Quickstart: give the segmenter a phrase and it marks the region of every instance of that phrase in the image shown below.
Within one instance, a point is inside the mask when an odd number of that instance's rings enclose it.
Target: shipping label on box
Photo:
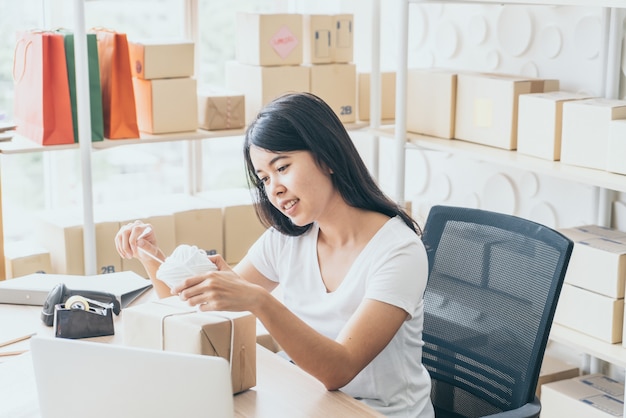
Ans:
[[[353,26],[354,20],[352,14],[338,14],[333,16],[333,32],[331,33],[332,41],[331,56],[332,54],[332,62],[337,63],[349,63],[353,61],[354,49],[354,35]]]
[[[333,19],[332,15],[308,14],[310,15],[303,15],[303,63],[308,64],[316,64],[331,63],[332,59],[331,50],[333,37],[331,36],[333,29]]]
[[[302,14],[266,14],[239,12],[237,15],[236,58],[238,62],[244,64],[264,66],[297,65],[301,64],[303,55],[302,38]]]
[[[455,137],[455,123],[457,88],[457,72],[442,69],[412,69],[408,71],[407,86],[407,131],[449,139]]]
[[[395,119],[396,79],[395,72],[382,72],[380,75],[380,116],[382,120],[391,120]],[[358,79],[358,119],[364,121],[370,121],[370,116],[371,98],[370,92],[371,80],[370,73],[358,73],[357,77]]]
[[[554,80],[531,79],[522,77],[498,74],[485,74],[479,73],[473,74],[463,73],[458,75],[455,128],[455,138],[514,151],[517,147],[518,113],[518,99],[521,94],[544,92],[553,90],[558,83]]]
[[[198,124],[200,128],[207,130],[215,130],[243,128],[245,125],[245,99],[244,95],[237,92],[211,88],[212,89],[204,89],[198,92]]]
[[[322,98],[334,111],[342,123],[352,123],[356,121],[356,64],[321,64],[308,66],[310,73],[310,92]]]
[[[192,78],[179,78],[144,80],[137,78],[133,78],[133,86],[136,100],[137,122],[140,130],[147,133],[156,134],[195,131],[198,127],[197,95],[196,80]]]
[[[243,92],[245,99],[246,124],[251,123],[256,117],[261,108],[274,99],[288,92],[310,92],[310,72],[307,66],[294,65],[286,66],[270,66],[248,65],[229,60],[226,64],[226,80],[227,88]]]
[[[567,101],[589,99],[589,95],[559,91],[552,92],[523,94],[519,96],[517,150],[520,153],[534,156],[539,158],[556,161],[560,160],[562,128],[562,115],[563,103]]]
[[[194,43],[190,41],[175,41],[171,40],[167,41],[145,40],[147,41],[129,41],[129,50],[132,76],[142,79],[158,79],[167,78],[190,77],[194,75]]]
[[[541,402],[542,406],[541,418],[599,418],[622,417],[624,405],[624,384],[601,374],[591,374],[570,379],[562,380],[543,385]]]
[[[624,299],[614,299],[564,282],[562,288],[554,318],[554,322],[588,335],[611,344],[621,342],[622,338],[624,318]]]
[[[607,170],[607,162],[609,135],[609,129],[611,121],[619,119],[626,119],[626,101],[596,98],[584,100],[571,101],[563,104],[563,121],[561,151],[561,162],[568,164],[603,170]]]
[[[160,350],[222,357],[230,362],[233,393],[238,393],[256,385],[256,318],[248,312],[201,312],[181,301],[177,296],[133,306],[124,309],[123,341],[125,345]]]

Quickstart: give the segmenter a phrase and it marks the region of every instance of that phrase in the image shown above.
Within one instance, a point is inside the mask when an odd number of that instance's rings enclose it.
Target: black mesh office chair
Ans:
[[[429,264],[429,280],[426,288],[425,302],[423,362],[431,376],[433,384],[431,396],[438,417],[481,417],[491,415],[499,417],[538,417],[541,405],[535,394],[538,377],[559,295],[573,246],[572,241],[548,227],[514,216],[482,210],[447,206],[435,206],[431,210],[424,226],[423,240],[427,249]]]

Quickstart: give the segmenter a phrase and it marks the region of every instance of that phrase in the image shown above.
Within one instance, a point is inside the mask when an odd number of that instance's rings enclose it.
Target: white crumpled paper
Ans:
[[[157,271],[156,275],[158,279],[164,282],[171,288],[175,286],[182,281],[190,277],[200,275],[217,269],[216,265],[210,261],[205,251],[195,246],[182,244],[175,249],[170,256],[166,258]]]

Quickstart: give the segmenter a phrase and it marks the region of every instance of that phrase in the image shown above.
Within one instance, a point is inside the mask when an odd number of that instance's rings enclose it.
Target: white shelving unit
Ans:
[[[406,101],[407,91],[409,4],[444,3],[464,3],[512,5],[583,6],[604,8],[604,18],[608,23],[608,30],[605,35],[604,68],[604,93],[607,98],[617,98],[619,74],[621,59],[621,41],[623,36],[622,17],[626,4],[625,0],[526,0],[522,1],[500,0],[399,0],[400,4],[398,28],[400,33],[396,79],[396,122],[393,128],[379,128],[372,126],[375,135],[395,138],[396,158],[396,179],[395,196],[400,203],[404,201],[405,154],[407,148],[414,147],[422,149],[443,151],[475,160],[497,164],[593,186],[597,188],[598,202],[598,224],[609,227],[611,204],[617,192],[626,192],[626,176],[602,171],[566,165],[559,162],[543,160],[515,152],[453,139],[442,139],[406,132]],[[586,353],[582,370],[593,372],[599,371],[599,360],[605,361],[617,367],[626,368],[626,349],[621,343],[609,344],[554,323],[549,339]],[[626,406],[623,413],[626,417]]]

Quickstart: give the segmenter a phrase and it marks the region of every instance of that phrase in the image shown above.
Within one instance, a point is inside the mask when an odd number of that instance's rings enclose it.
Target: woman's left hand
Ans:
[[[215,255],[208,258],[217,266],[217,270],[198,276],[190,277],[171,289],[172,294],[177,295],[192,306],[198,306],[201,311],[254,311],[255,302],[259,300],[257,296],[259,292],[266,292],[262,287],[248,282],[236,274],[225,261],[221,255]]]

